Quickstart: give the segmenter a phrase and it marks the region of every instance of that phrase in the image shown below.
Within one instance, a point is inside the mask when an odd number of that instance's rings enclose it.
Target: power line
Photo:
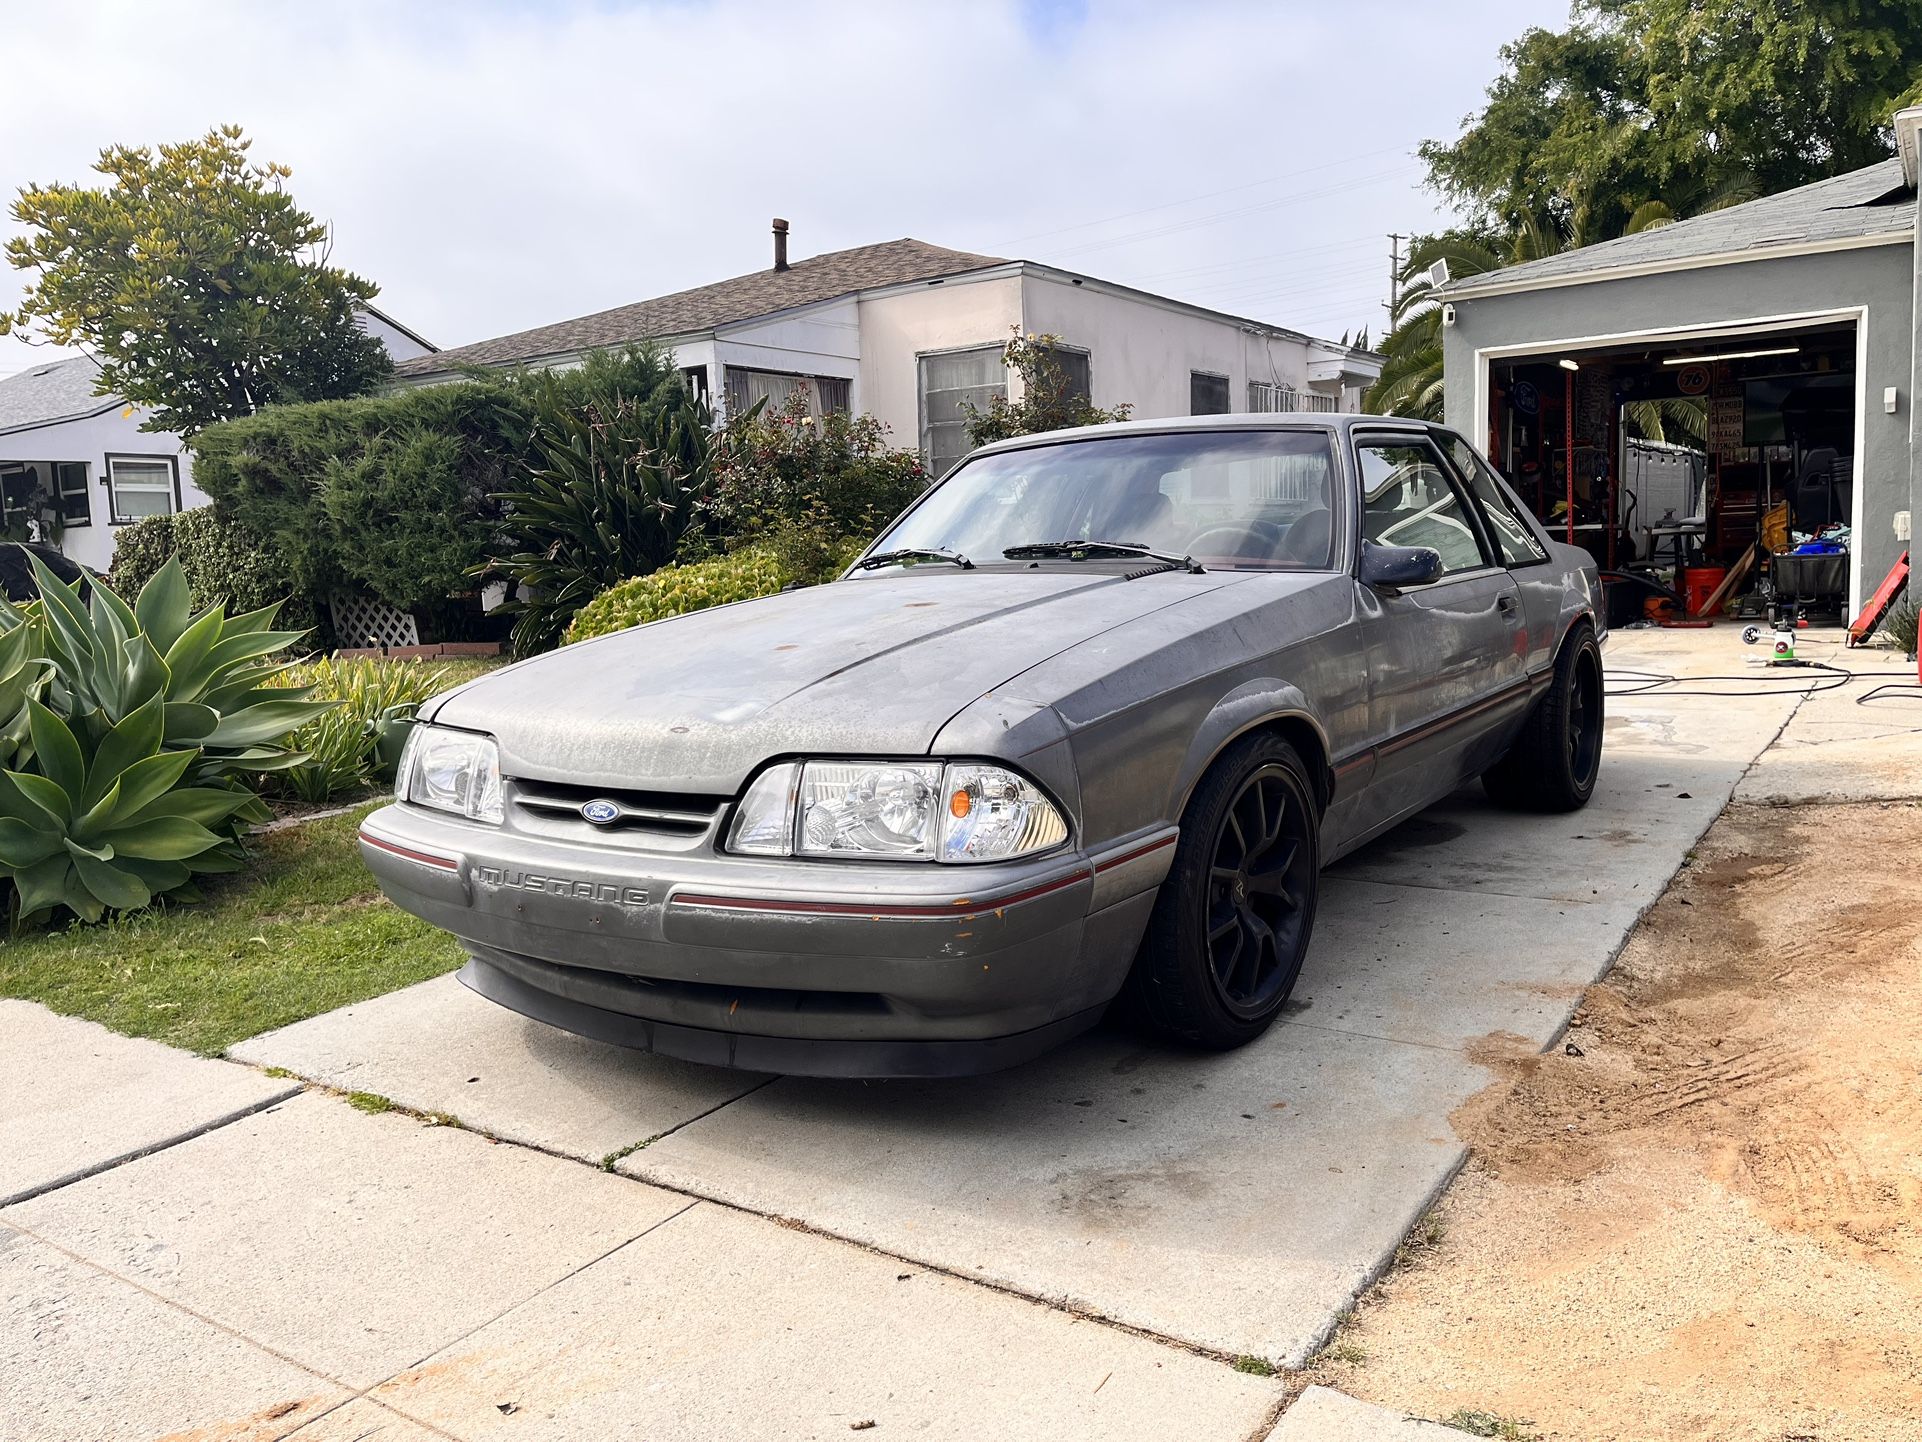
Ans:
[[[1174,200],[1095,220],[1081,222],[990,244],[991,250],[1022,244],[1029,241],[1107,224],[1226,195],[1240,193],[1299,175],[1314,173],[1390,153],[1408,153],[1406,146],[1394,145],[1296,170],[1284,176],[1272,176],[1242,185]]]
[[[1053,252],[1057,255],[1072,255],[1107,250],[1256,214],[1295,202],[1319,199],[1347,192],[1406,172],[1407,166],[1394,170],[1368,174],[1320,189],[1293,193],[1252,205],[1144,230],[1075,245]]]

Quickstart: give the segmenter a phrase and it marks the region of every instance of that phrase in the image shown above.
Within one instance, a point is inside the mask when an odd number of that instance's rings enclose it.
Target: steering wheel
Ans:
[[[1243,524],[1225,524],[1213,526],[1190,538],[1184,549],[1190,554],[1227,556],[1252,559],[1272,555],[1283,534],[1281,528],[1273,522],[1256,519]],[[1230,549],[1210,550],[1208,544],[1218,538],[1228,543]],[[1256,548],[1250,548],[1250,542],[1258,543]]]

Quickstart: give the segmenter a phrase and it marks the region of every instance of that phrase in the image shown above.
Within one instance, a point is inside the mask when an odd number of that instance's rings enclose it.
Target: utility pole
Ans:
[[[1405,238],[1399,233],[1391,233],[1389,237],[1391,243],[1390,298],[1387,304],[1391,326],[1399,304],[1400,273],[1402,268],[1401,241]]]

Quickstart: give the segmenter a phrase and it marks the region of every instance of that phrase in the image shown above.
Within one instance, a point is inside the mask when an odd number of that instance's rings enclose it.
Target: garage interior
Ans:
[[[1553,536],[1588,549],[1605,575],[1611,626],[1646,619],[1669,625],[1703,624],[1710,613],[1757,617],[1783,602],[1808,619],[1847,622],[1859,407],[1856,322],[1831,320],[1760,332],[1721,331],[1513,356],[1490,361],[1487,451]]]

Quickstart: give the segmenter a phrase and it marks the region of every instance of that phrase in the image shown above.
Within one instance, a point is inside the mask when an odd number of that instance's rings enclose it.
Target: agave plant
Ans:
[[[64,905],[87,921],[97,921],[107,909],[132,910],[188,885],[195,874],[235,870],[239,863],[225,831],[228,821],[257,801],[240,788],[181,785],[198,758],[198,750],[164,750],[164,701],[157,695],[133,710],[90,746],[85,727],[76,729],[38,700],[28,699],[29,726],[38,772],[0,772],[0,873],[10,877],[18,892],[17,913],[24,918]]]
[[[147,583],[132,607],[97,581],[88,600],[35,561],[40,600],[23,608],[0,602],[0,882],[12,881],[16,920],[64,906],[88,921],[190,886],[193,875],[237,868],[239,824],[269,815],[242,775],[297,765],[305,758],[285,744],[286,736],[334,704],[311,700],[308,687],[275,685],[287,667],[275,657],[304,633],[271,630],[275,607],[229,619],[220,604],[193,612],[178,561],[171,561]]]
[[[298,754],[278,742],[329,707],[311,700],[309,688],[272,685],[287,667],[272,658],[302,637],[303,631],[272,630],[277,604],[232,618],[218,604],[193,612],[186,579],[177,559],[171,559],[145,585],[131,608],[103,583],[92,583],[90,602],[82,603],[78,587],[62,583],[35,559],[41,600],[31,617],[20,616],[22,625],[35,626],[52,672],[47,694],[50,708],[77,723],[96,739],[151,699],[161,699],[164,743],[171,747],[194,746],[201,754],[190,779],[204,783],[240,772],[277,770],[298,762]]]
[[[28,702],[39,695],[50,669],[32,650],[33,634],[25,628],[17,627],[0,635],[0,768],[11,765],[14,757],[26,742],[29,716]]]

